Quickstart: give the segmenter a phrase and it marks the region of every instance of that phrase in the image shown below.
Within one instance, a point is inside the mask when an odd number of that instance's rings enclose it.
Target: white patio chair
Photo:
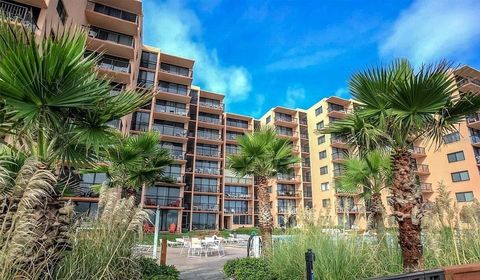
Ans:
[[[184,250],[185,249],[189,250],[191,243],[189,238],[188,237],[184,237],[182,238],[183,242],[181,248],[180,255],[182,255]],[[181,238],[176,238],[179,239]]]
[[[196,256],[198,254],[200,257],[203,251],[203,247],[200,240],[197,238],[192,238],[191,241],[188,251],[187,256],[190,257]]]
[[[179,243],[175,241],[171,241],[167,240],[167,246],[170,247],[175,247],[179,246]]]
[[[218,255],[218,257],[222,257],[225,256],[225,252],[223,244],[220,240],[215,240],[214,242],[207,245],[206,251],[205,255],[208,256],[208,253],[217,251]]]

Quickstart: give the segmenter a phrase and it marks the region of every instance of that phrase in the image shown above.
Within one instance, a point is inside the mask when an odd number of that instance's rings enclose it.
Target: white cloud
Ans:
[[[209,49],[206,45],[202,43],[202,26],[195,12],[185,7],[182,1],[169,0],[160,2],[150,0],[144,2],[144,10],[145,30],[148,30],[149,43],[165,52],[193,59],[195,60],[194,77],[195,81],[200,83],[207,90],[222,93],[228,96],[227,100],[232,103],[248,99],[251,88],[251,77],[247,69],[242,66],[227,66],[222,64],[219,59],[215,49]]]
[[[285,107],[292,108],[297,108],[298,101],[302,100],[306,97],[304,88],[298,87],[299,86],[296,86],[292,87],[288,87],[286,92],[286,96],[284,104]]]
[[[380,44],[379,51],[382,56],[408,57],[415,65],[434,61],[445,57],[450,58],[460,59],[480,41],[480,28],[478,27],[480,10],[480,1],[476,0],[416,0],[410,7],[403,11],[394,23],[388,34],[391,34]]]
[[[341,54],[343,52],[340,50],[325,50],[317,51],[312,53],[302,54],[299,55],[295,54],[297,49],[289,51],[287,56],[267,65],[266,68],[271,71],[281,70],[302,69],[315,65],[335,57]],[[293,51],[293,55],[291,54]]]

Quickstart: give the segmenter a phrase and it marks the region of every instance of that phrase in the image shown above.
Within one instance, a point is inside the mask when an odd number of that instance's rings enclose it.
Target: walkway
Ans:
[[[167,255],[167,265],[173,265],[181,272],[180,279],[185,280],[224,280],[223,274],[221,271],[225,262],[230,259],[245,257],[246,255],[246,248],[225,247],[226,256],[219,258],[218,256],[200,257],[187,257],[185,249],[182,255],[180,255],[181,248],[168,248]]]

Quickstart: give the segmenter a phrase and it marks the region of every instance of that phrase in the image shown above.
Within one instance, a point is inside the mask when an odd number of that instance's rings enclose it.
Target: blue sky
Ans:
[[[347,83],[351,74],[367,67],[389,62],[396,57],[406,57],[415,65],[437,61],[443,57],[457,64],[467,64],[480,69],[480,0],[434,0],[360,1],[324,0],[320,1],[280,0],[247,1],[229,0],[144,0],[144,39],[145,43],[159,48],[163,51],[195,59],[194,83],[208,90],[226,94],[227,111],[259,117],[271,107],[280,105],[289,107],[308,108],[322,98],[333,95],[349,97]]]

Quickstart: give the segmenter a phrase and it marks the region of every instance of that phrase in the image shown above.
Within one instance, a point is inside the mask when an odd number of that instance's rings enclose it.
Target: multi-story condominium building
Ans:
[[[103,52],[97,68],[101,76],[111,80],[114,92],[126,89],[151,89],[152,101],[134,113],[110,124],[126,134],[134,135],[148,131],[158,131],[161,135],[159,145],[170,150],[175,162],[165,169],[165,174],[173,180],[169,182],[159,182],[142,190],[141,203],[146,209],[160,209],[160,229],[166,231],[172,222],[180,230],[206,230],[255,226],[258,222],[255,180],[249,177],[240,178],[226,168],[228,155],[239,153],[236,137],[252,131],[260,125],[273,125],[280,136],[291,140],[295,155],[301,158],[291,174],[280,174],[271,183],[271,200],[275,226],[295,225],[295,214],[307,208],[312,208],[338,226],[366,228],[367,207],[357,193],[341,193],[336,180],[343,174],[341,163],[349,152],[345,140],[333,135],[318,135],[316,131],[349,114],[357,106],[355,102],[337,97],[324,98],[307,110],[279,107],[272,108],[257,121],[252,117],[225,112],[224,95],[199,88],[192,84],[194,60],[167,54],[156,48],[143,45],[141,40],[142,20],[142,2],[138,0],[74,0],[30,0],[0,1],[0,9],[10,19],[23,22],[40,36],[54,34],[60,27],[71,24],[88,28],[88,52]],[[449,186],[453,197],[460,204],[480,197],[480,191],[474,183],[480,181],[480,114],[474,114],[459,125],[459,132],[447,135],[441,148],[437,150],[420,142],[411,148],[417,163],[417,172],[426,201],[433,201],[439,181]],[[86,174],[81,177],[80,189],[67,199],[75,203],[78,211],[92,213],[97,211],[98,197],[90,190],[90,186],[105,181],[105,174]],[[455,72],[460,92],[480,90],[480,72],[466,65]]]
[[[274,226],[295,225],[297,210],[307,207],[312,207],[312,179],[311,172],[309,138],[307,113],[303,110],[280,107],[276,107],[271,109],[264,115],[260,119],[260,125],[270,125],[274,127],[279,137],[285,138],[290,140],[295,155],[301,158],[302,161],[292,166],[293,170],[290,174],[278,174],[276,178],[270,182],[271,187],[272,212],[274,219]]]

